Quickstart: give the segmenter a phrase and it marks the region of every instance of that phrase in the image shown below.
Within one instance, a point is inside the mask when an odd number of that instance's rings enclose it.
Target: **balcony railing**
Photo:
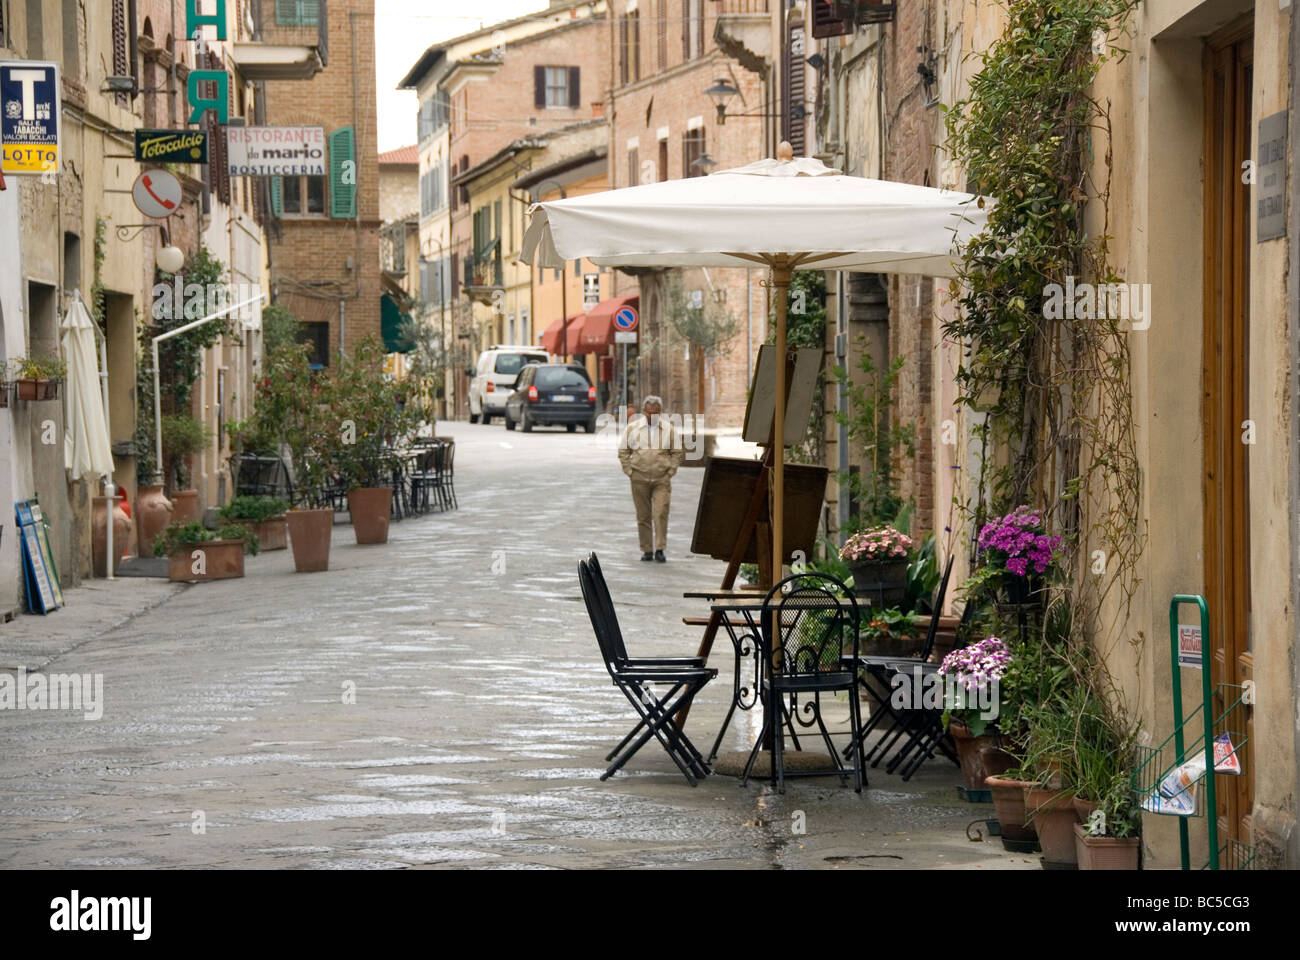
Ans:
[[[762,14],[769,13],[771,0],[714,0],[718,16],[749,14]]]

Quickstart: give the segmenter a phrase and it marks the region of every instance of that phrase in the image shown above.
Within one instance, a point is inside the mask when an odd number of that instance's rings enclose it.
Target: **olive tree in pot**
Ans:
[[[274,447],[287,446],[295,473],[296,507],[285,514],[288,537],[297,572],[321,572],[327,570],[335,511],[321,497],[331,473],[330,459],[334,451],[333,423],[324,413],[327,390],[324,375],[311,371],[308,346],[287,340],[277,344],[266,354],[263,379],[256,386],[254,416],[245,429],[262,444]]]
[[[202,451],[212,439],[212,432],[203,422],[191,416],[174,414],[162,417],[163,454],[167,472],[164,478],[170,489],[170,498],[173,504],[172,522],[185,523],[199,520],[198,491],[188,486],[190,478],[188,463],[191,456]]]
[[[357,544],[387,543],[394,480],[403,463],[397,451],[411,440],[415,427],[415,415],[405,402],[405,394],[400,385],[382,371],[382,354],[373,338],[366,338],[356,349],[352,357],[343,360],[335,377],[327,389],[326,415],[332,420],[333,451],[329,459],[334,475],[345,484]]]

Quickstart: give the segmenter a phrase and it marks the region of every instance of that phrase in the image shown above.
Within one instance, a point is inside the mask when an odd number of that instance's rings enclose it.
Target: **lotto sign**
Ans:
[[[60,116],[61,106],[60,69],[58,63],[23,61],[0,61],[0,144],[3,150],[0,168],[7,174],[52,174],[60,171]]]
[[[614,325],[617,331],[632,331],[636,329],[638,321],[638,315],[635,308],[628,306],[619,310],[614,317]]]

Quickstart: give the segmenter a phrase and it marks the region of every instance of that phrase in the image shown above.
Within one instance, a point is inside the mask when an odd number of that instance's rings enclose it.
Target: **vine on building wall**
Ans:
[[[1009,4],[1004,34],[983,53],[967,98],[951,107],[946,118],[948,151],[964,166],[977,194],[994,198],[986,228],[963,248],[954,293],[959,308],[944,329],[949,338],[968,345],[957,375],[962,402],[988,410],[987,423],[972,441],[984,447],[984,476],[969,510],[976,525],[1021,503],[1045,507],[1053,525],[1077,547],[1065,561],[1075,609],[1098,608],[1107,594],[1116,589],[1126,610],[1137,585],[1136,564],[1146,541],[1140,502],[1141,473],[1133,434],[1128,327],[1112,299],[1105,310],[1098,301],[1067,312],[1055,308],[1068,277],[1097,286],[1124,283],[1107,257],[1111,146],[1108,106],[1095,100],[1091,87],[1102,64],[1127,54],[1109,44],[1123,35],[1137,0],[1018,0]]]

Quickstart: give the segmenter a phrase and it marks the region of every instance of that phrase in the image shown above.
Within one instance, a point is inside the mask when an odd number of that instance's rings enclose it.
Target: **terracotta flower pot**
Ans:
[[[198,501],[198,491],[193,489],[174,491],[171,498],[173,506],[172,522],[182,524],[201,520]]]
[[[174,582],[219,580],[244,577],[244,544],[242,540],[215,540],[180,548],[169,557],[168,578]]]
[[[318,572],[327,570],[334,515],[334,510],[328,508],[309,510],[292,510],[285,516],[296,572]]]
[[[92,558],[95,577],[104,577],[108,574],[105,559],[107,543],[107,497],[93,497],[92,524]],[[128,543],[132,522],[122,507],[123,497],[114,497],[113,524],[114,552],[113,563],[113,571],[115,575],[121,563],[122,554]]]
[[[1079,870],[1139,870],[1140,837],[1121,838],[1089,836],[1084,824],[1075,824],[1073,830],[1077,861]]]
[[[1024,801],[1029,820],[1035,828],[1045,861],[1055,864],[1077,864],[1074,840],[1073,828],[1077,821],[1071,795],[1067,791],[1047,789],[1035,784],[1024,787]]]
[[[41,392],[38,380],[32,379],[20,379],[16,381],[18,399],[28,401],[34,401],[39,399]]]
[[[138,541],[138,556],[143,557],[152,557],[155,539],[170,524],[173,513],[173,503],[165,496],[163,484],[153,484],[140,487],[135,500],[135,515],[137,523]]]
[[[387,542],[393,492],[393,488],[385,487],[359,488],[348,492],[348,503],[357,544],[381,544]]]
[[[1097,803],[1075,796],[1071,802],[1079,822],[1083,824],[1087,824],[1089,818],[1094,810],[1098,807]]]
[[[261,552],[287,549],[288,545],[288,531],[286,517],[278,517],[259,522],[247,520],[239,520],[234,522],[251,530],[258,539],[259,548]]]
[[[993,732],[976,737],[972,735],[968,727],[960,721],[954,720],[949,723],[949,731],[955,743],[962,775],[963,783],[967,790],[986,790],[985,780],[991,776],[997,776],[1014,766],[1014,757],[1001,747],[1001,738],[995,728],[987,728]]]
[[[988,776],[984,784],[992,791],[994,805],[1003,838],[1018,841],[1033,840],[1037,838],[1036,830],[1028,821],[1025,803],[1025,789],[1033,785],[1027,782],[996,776]]]

